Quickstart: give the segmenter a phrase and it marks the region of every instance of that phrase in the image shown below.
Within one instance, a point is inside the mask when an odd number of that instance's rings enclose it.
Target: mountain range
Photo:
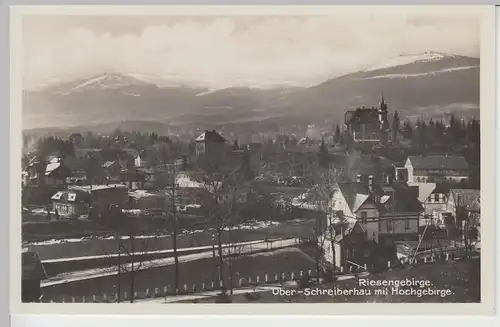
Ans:
[[[264,89],[238,86],[216,90],[199,87],[167,85],[152,81],[137,74],[104,74],[86,79],[55,83],[36,90],[23,90],[23,119],[24,129],[43,128],[68,128],[72,126],[95,126],[105,124],[110,126],[126,122],[135,130],[148,129],[155,123],[155,129],[170,125],[199,125],[210,124],[221,125],[248,122],[259,123],[269,120],[306,120],[310,122],[330,120],[342,120],[345,111],[362,106],[371,107],[377,105],[383,93],[391,111],[398,110],[400,116],[407,117],[422,115],[432,116],[450,112],[478,115],[480,87],[480,60],[476,58],[432,52],[399,56],[369,68],[330,79],[320,84],[307,87],[277,87]]]

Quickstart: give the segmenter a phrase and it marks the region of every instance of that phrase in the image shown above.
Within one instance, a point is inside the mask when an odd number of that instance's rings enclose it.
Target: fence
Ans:
[[[243,278],[238,278],[233,285],[233,289],[244,288],[248,288],[273,284],[283,284],[286,282],[297,281],[307,275],[311,278],[315,278],[312,269],[306,271],[302,270],[297,272],[266,273],[262,276],[251,276]],[[95,294],[91,296],[79,296],[75,297],[61,296],[60,301],[46,301],[44,302],[61,303],[114,303],[118,302],[118,293],[112,294]],[[133,300],[142,300],[150,298],[158,298],[170,296],[175,296],[175,291],[171,285],[166,285],[162,287],[150,288],[139,291],[135,291],[133,295]],[[222,282],[213,281],[210,283],[203,283],[190,285],[184,284],[177,294],[182,295],[221,290]],[[130,292],[123,292],[120,297],[120,302],[130,302],[131,298]],[[226,286],[226,290],[231,288]]]
[[[250,276],[233,280],[232,288],[236,289],[241,288],[248,288],[273,284],[282,284],[286,282],[297,281],[307,275],[312,280],[316,279],[317,275],[313,275],[312,268],[306,271],[302,270],[297,272],[264,273],[264,275]],[[134,300],[142,300],[150,298],[156,298],[179,295],[193,294],[205,292],[221,290],[222,282],[213,281],[209,283],[194,284],[190,285],[184,284],[181,289],[176,292],[171,285],[165,285],[161,287],[151,288],[134,292],[133,297]],[[465,257],[466,252],[466,248],[445,249],[438,253],[425,251],[428,255],[414,258],[407,257],[394,261],[387,261],[387,267],[389,269],[407,265],[430,264],[440,262],[444,262]],[[50,301],[48,302],[77,303],[114,303],[118,302],[118,293],[112,294],[101,294],[89,296],[72,297],[62,296],[60,301]],[[358,272],[354,272],[350,268],[348,273],[342,270],[337,276],[345,276],[344,278],[353,278],[358,276]],[[129,302],[132,298],[130,292],[123,292],[120,297],[120,302]],[[364,266],[356,265],[364,272],[368,271],[366,264]],[[236,272],[236,277],[240,274]],[[231,289],[231,286],[225,289]],[[355,264],[351,262],[351,266]]]

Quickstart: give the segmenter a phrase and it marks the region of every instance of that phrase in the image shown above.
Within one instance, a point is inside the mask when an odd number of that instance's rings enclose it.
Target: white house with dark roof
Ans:
[[[88,213],[88,208],[90,197],[89,193],[79,190],[66,190],[62,191],[59,191],[52,196],[51,199],[53,202],[53,208],[59,217],[63,218],[78,217]]]
[[[467,182],[469,178],[469,166],[464,157],[439,155],[434,155],[430,156],[411,156],[407,158],[404,166],[407,171],[408,183],[427,183],[448,181],[455,182]]]
[[[364,231],[366,239],[371,241],[378,242],[384,239],[390,238],[394,240],[409,240],[418,239],[418,235],[419,221],[423,208],[418,199],[418,192],[404,183],[394,183],[386,185],[382,185],[375,182],[372,177],[368,179],[367,183],[361,181],[358,175],[357,182],[340,183],[337,191],[333,196],[332,202],[333,212],[342,212],[343,218],[349,218],[356,219]]]

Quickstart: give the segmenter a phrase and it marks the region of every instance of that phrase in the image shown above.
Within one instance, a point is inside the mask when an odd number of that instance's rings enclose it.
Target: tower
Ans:
[[[384,98],[384,94],[382,93],[380,104],[380,110],[384,112],[384,111],[387,112],[387,105]]]
[[[382,143],[387,143],[388,139],[388,134],[390,130],[390,125],[388,119],[388,109],[387,104],[385,101],[384,95],[382,92],[381,99],[378,110],[378,114],[380,125]]]

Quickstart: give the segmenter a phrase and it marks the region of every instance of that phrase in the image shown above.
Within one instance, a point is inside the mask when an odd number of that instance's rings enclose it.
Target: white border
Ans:
[[[11,13],[11,99],[10,177],[10,281],[11,309],[12,313],[49,314],[133,314],[137,315],[168,314],[180,315],[191,314],[270,314],[301,315],[305,314],[384,315],[430,314],[435,315],[489,315],[493,314],[495,282],[492,262],[494,262],[494,226],[495,222],[494,201],[495,189],[491,179],[495,172],[491,159],[494,152],[495,118],[494,94],[492,86],[494,82],[494,36],[493,32],[494,20],[494,12],[492,6],[467,6],[470,13],[475,11],[482,17],[481,50],[481,136],[482,142],[481,159],[482,165],[481,169],[483,217],[482,276],[481,281],[483,302],[479,304],[408,304],[330,304],[285,304],[211,305],[196,304],[196,310],[191,304],[159,305],[150,304],[146,306],[135,304],[21,304],[20,299],[20,213],[21,209],[20,187],[21,127],[21,63],[19,59],[21,55],[21,19],[24,14],[45,14],[130,15],[157,15],[161,13],[184,15],[323,15],[331,11],[353,14],[351,6],[269,6],[171,6],[167,8],[163,6],[49,6],[25,6],[13,7]],[[432,14],[443,10],[450,15],[460,8],[454,6],[414,6],[414,11],[424,11]],[[394,6],[356,6],[356,14],[363,15],[382,10],[390,14]]]

